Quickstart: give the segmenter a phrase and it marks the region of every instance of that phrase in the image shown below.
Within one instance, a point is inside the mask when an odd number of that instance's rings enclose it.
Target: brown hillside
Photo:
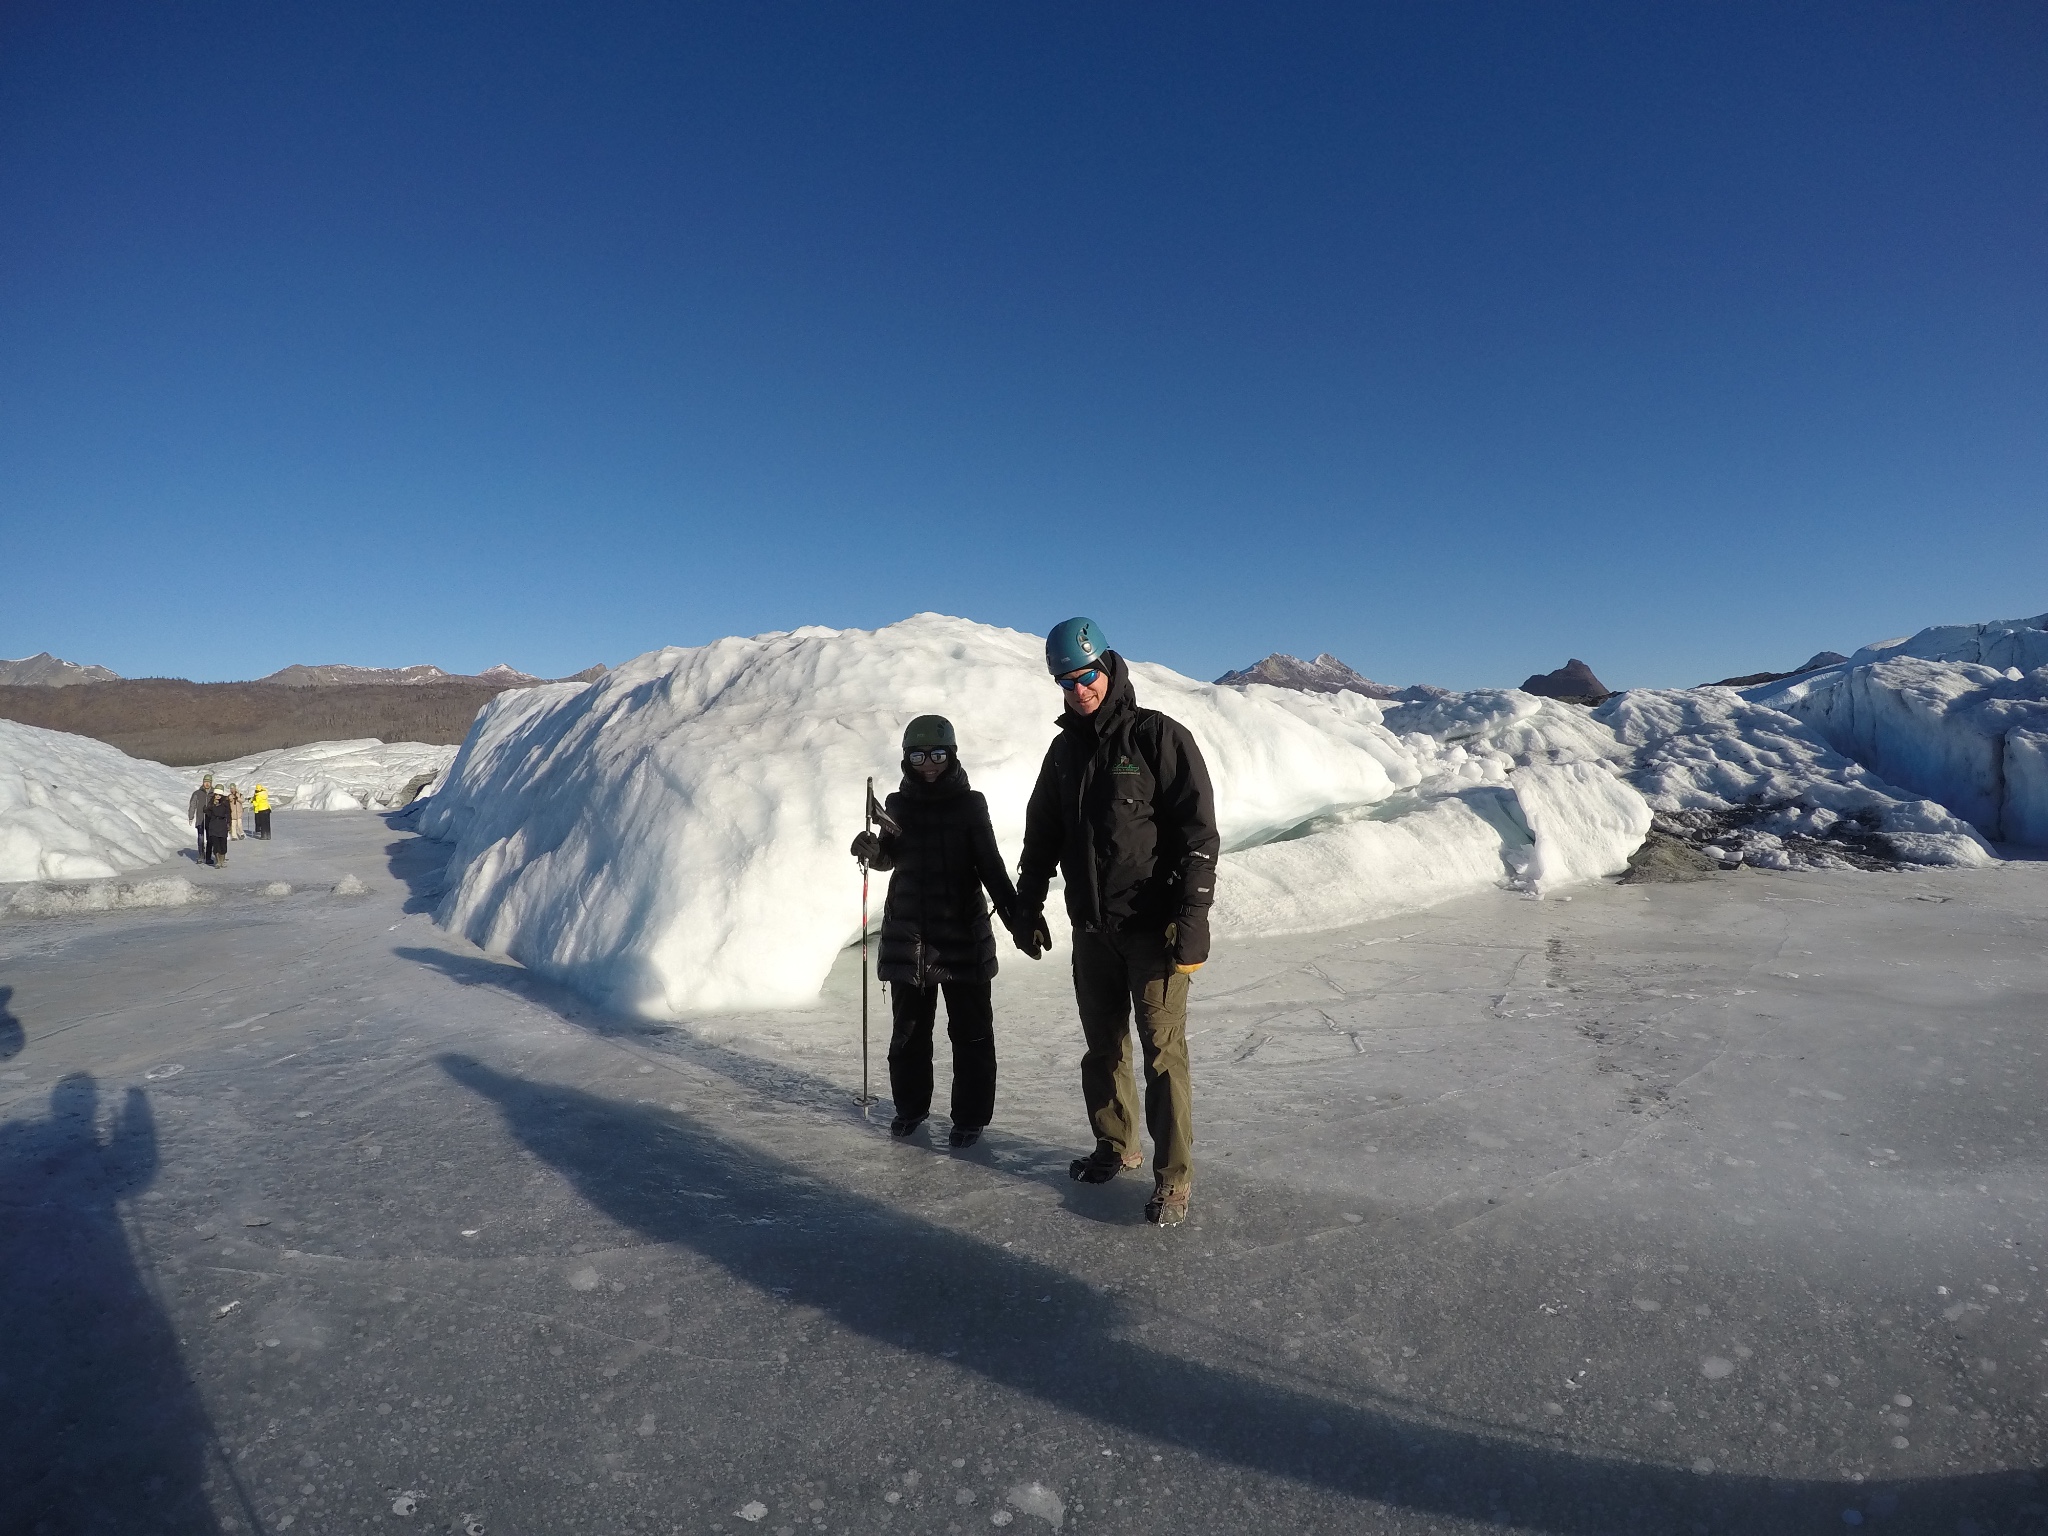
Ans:
[[[0,686],[0,718],[103,740],[134,756],[182,767],[317,741],[368,738],[441,744],[460,743],[481,706],[508,686],[473,681],[336,687],[292,687],[260,682],[196,683],[175,679],[133,679],[62,687]]]

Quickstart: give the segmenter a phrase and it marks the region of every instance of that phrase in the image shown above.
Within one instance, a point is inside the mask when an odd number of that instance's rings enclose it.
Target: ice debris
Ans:
[[[19,886],[0,896],[0,912],[22,917],[58,917],[138,908],[173,908],[215,901],[215,893],[202,889],[183,877],[169,876],[139,880],[104,880],[85,882],[49,882]]]
[[[1013,1486],[1006,1495],[1006,1502],[1019,1512],[1043,1520],[1057,1530],[1064,1525],[1065,1503],[1056,1492],[1041,1482],[1033,1481]]]
[[[752,1523],[758,1522],[764,1518],[768,1512],[767,1506],[758,1500],[753,1500],[743,1505],[733,1513],[739,1518]]]

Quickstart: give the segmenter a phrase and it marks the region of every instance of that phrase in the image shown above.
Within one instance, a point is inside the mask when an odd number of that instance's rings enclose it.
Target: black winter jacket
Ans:
[[[884,909],[877,974],[882,981],[923,986],[972,978],[992,978],[997,972],[996,948],[983,895],[985,887],[1006,927],[1011,923],[1017,897],[994,836],[985,798],[973,790],[957,757],[935,783],[928,784],[906,764],[901,788],[889,796],[885,807],[902,831],[883,831],[872,868],[893,871]]]
[[[1127,668],[1116,651],[1103,653],[1111,678],[1110,691],[1093,717],[1063,712],[1028,805],[1019,887],[1022,915],[1041,912],[1054,868],[1066,875],[1066,907],[1077,930],[1160,932],[1175,924],[1174,958],[1181,964],[1199,964],[1209,957],[1208,923],[1219,843],[1211,784],[1199,748],[1186,727],[1160,712],[1137,707]]]
[[[226,837],[230,830],[232,810],[230,799],[225,794],[216,794],[205,809],[204,825],[209,837]]]

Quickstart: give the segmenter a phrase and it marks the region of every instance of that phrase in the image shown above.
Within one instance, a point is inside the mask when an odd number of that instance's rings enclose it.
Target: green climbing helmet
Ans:
[[[942,747],[958,750],[954,728],[949,720],[939,715],[923,715],[912,720],[906,728],[903,737],[903,749],[906,754],[912,750]]]

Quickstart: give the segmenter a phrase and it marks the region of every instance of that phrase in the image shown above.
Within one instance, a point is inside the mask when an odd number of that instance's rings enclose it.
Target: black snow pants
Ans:
[[[228,837],[225,833],[209,833],[207,835],[207,859],[210,864],[221,865],[226,861]]]
[[[271,835],[271,812],[268,808],[254,813],[255,829],[255,836],[259,839],[268,839]]]
[[[937,1004],[943,988],[947,1012],[947,1030],[954,1056],[950,1116],[955,1127],[982,1128],[992,1120],[997,1073],[990,978],[968,978],[923,988],[900,982],[891,984],[893,1027],[888,1060],[896,1116],[919,1121],[929,1115],[934,1089],[933,1041]]]

